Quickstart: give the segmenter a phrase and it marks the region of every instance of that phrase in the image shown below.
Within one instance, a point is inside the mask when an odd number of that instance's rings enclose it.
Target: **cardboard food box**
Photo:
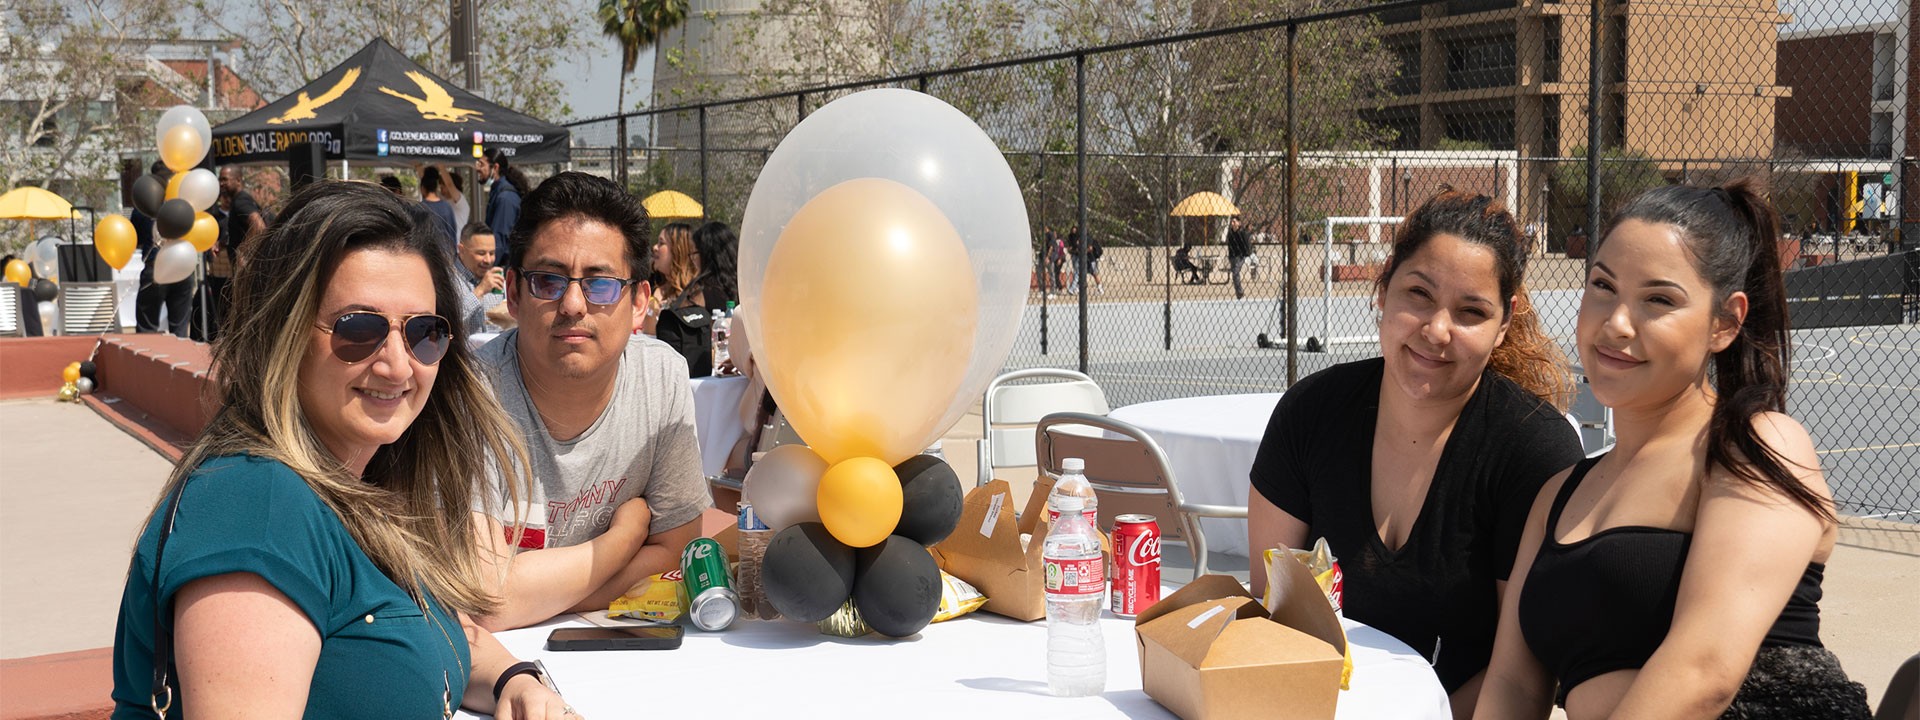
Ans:
[[[1270,614],[1232,576],[1206,575],[1153,605],[1136,618],[1136,635],[1145,693],[1185,720],[1223,720],[1231,718],[1260,718],[1272,720],[1322,720],[1334,717],[1346,647],[1344,633],[1324,594],[1302,564],[1289,562],[1280,604]]]
[[[1016,521],[1009,483],[1002,480],[994,480],[967,493],[960,519],[951,535],[931,549],[939,568],[979,589],[989,599],[981,609],[1021,621],[1044,619],[1045,613],[1042,543],[1037,539],[1023,546],[1021,536],[1023,530],[1043,539],[1049,526],[1044,520],[1044,510],[1035,513],[1031,499],[1024,520]],[[1044,508],[1044,492],[1034,492]]]

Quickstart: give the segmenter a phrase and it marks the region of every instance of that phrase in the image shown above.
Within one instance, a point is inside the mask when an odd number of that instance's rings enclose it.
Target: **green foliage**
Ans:
[[[1657,163],[1645,154],[1632,149],[1610,148],[1602,151],[1600,195],[1602,202],[1602,223],[1628,201],[1642,193],[1669,184],[1666,176]],[[1596,230],[1588,226],[1588,167],[1585,161],[1576,161],[1554,163],[1550,173],[1549,248],[1559,248],[1576,227],[1582,229],[1591,239]],[[1570,153],[1571,158],[1584,158],[1588,152],[1586,146],[1579,146]]]

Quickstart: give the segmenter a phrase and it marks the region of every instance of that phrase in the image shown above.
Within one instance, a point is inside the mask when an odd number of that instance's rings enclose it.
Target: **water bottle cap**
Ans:
[[[1084,460],[1080,458],[1064,458],[1061,465],[1063,471],[1071,473],[1080,473],[1084,471]]]
[[[1084,509],[1085,505],[1084,499],[1078,496],[1069,496],[1060,496],[1054,500],[1055,507],[1054,509],[1062,513],[1075,513]]]
[[[728,301],[726,304],[726,309],[730,314],[737,305],[737,301]]]

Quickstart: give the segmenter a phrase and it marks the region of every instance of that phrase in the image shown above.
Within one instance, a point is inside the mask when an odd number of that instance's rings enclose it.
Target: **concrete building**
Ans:
[[[1915,70],[1913,19],[1909,0],[1857,0],[1841,3],[1822,0],[1783,0],[1782,9],[1794,18],[1779,29],[1779,80],[1795,91],[1778,105],[1777,139],[1781,155],[1798,160],[1806,173],[1819,176],[1811,222],[1852,231],[1877,231],[1895,217],[1920,218],[1919,198],[1907,198],[1899,189],[1916,169],[1901,160],[1913,153],[1920,127],[1911,114],[1920,107],[1911,77]],[[1904,198],[1908,208],[1898,210]]]
[[[1401,61],[1402,74],[1392,89],[1400,93],[1370,118],[1399,132],[1395,150],[1434,150],[1449,140],[1516,152],[1521,159],[1566,157],[1587,144],[1590,8],[1586,0],[1452,0],[1386,15],[1383,42]],[[1727,159],[1769,158],[1774,140],[1775,102],[1792,92],[1775,80],[1774,32],[1789,19],[1772,0],[1608,1],[1602,35],[1607,62],[1602,143],[1659,159],[1664,170],[1716,165]],[[1537,216],[1546,201],[1546,162],[1522,162],[1518,209],[1523,223]]]

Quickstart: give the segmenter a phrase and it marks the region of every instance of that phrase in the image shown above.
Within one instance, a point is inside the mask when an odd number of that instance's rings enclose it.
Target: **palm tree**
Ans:
[[[604,35],[616,39],[621,45],[621,68],[618,97],[620,114],[627,111],[624,100],[625,81],[634,70],[641,52],[652,46],[669,30],[679,25],[685,20],[688,10],[688,0],[600,0],[595,17],[601,22]],[[626,186],[627,136],[626,121],[623,115],[618,122],[620,159],[614,168],[620,184]]]

